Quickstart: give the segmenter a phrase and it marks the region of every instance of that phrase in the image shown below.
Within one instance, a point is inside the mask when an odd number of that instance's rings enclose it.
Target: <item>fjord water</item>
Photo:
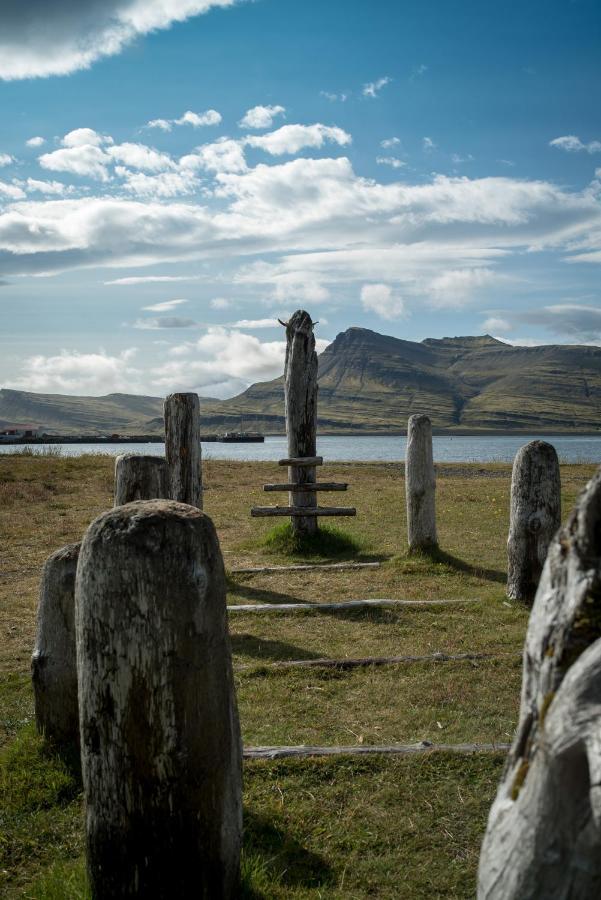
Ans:
[[[438,462],[512,462],[517,450],[528,441],[540,438],[554,445],[561,462],[570,463],[601,463],[601,436],[545,436],[531,435],[477,436],[433,436],[434,459]],[[391,462],[403,460],[405,456],[406,440],[404,436],[377,435],[345,436],[318,436],[318,453],[329,461],[356,461]],[[203,457],[209,459],[252,461],[275,461],[287,455],[286,437],[282,436],[267,436],[264,443],[243,443],[237,444],[208,442],[203,444]],[[40,444],[31,449],[36,453],[60,452],[64,456],[76,456],[92,453],[115,455],[126,453],[142,453],[160,455],[164,454],[164,444],[158,443]],[[23,446],[0,445],[0,453],[23,451]]]

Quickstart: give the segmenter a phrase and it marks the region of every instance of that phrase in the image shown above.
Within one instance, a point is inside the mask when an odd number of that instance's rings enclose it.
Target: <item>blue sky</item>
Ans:
[[[47,392],[97,394],[113,391],[159,394],[183,388],[209,396],[232,396],[251,382],[279,375],[283,364],[282,328],[275,321],[302,305],[317,319],[320,348],[352,324],[409,339],[489,332],[510,343],[601,343],[599,272],[601,252],[601,10],[595,0],[548,0],[544,2],[323,2],[196,0],[59,0],[6,1],[0,14],[0,103],[4,124],[0,136],[0,386]]]

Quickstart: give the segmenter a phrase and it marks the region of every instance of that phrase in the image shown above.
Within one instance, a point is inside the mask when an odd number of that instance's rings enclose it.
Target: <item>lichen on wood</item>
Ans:
[[[412,415],[408,421],[405,476],[406,490],[408,543],[410,552],[433,549],[437,544],[436,516],[435,511],[435,474],[433,461],[431,420],[425,415]]]
[[[169,497],[169,490],[167,464],[165,458],[155,456],[129,453],[120,455],[115,460],[115,495],[114,502],[115,506],[121,505],[138,500],[165,499]]]
[[[167,397],[164,404],[165,436],[165,452],[168,469],[170,498],[176,501],[192,505],[202,509],[203,501],[202,464],[200,434],[200,408],[198,395],[194,393],[175,393]]]

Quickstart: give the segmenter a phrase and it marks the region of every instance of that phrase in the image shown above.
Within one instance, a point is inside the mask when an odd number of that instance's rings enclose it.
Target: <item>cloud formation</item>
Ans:
[[[601,152],[601,141],[595,140],[586,143],[581,141],[580,138],[574,135],[567,135],[556,138],[550,141],[549,146],[569,152],[586,152],[590,154]]]
[[[143,310],[159,312],[169,311],[179,306],[190,302],[186,299],[172,299],[174,300],[165,301],[142,307]]]
[[[373,82],[370,82],[363,85],[362,92],[363,96],[372,98],[376,98],[383,87],[389,84],[393,80],[388,76],[384,76]]]
[[[271,127],[275,117],[285,114],[285,108],[280,105],[268,105],[266,106],[258,105],[246,111],[246,112],[238,124],[240,128],[261,129]]]
[[[184,113],[181,117],[174,119],[165,119],[159,118],[149,121],[145,127],[149,129],[157,128],[168,132],[172,130],[174,126],[190,125],[194,128],[217,125],[221,123],[222,117],[220,113],[212,108],[201,113],[197,113],[189,110]]]
[[[382,283],[364,285],[361,290],[361,301],[364,309],[369,312],[374,312],[381,318],[387,320],[392,320],[402,318],[406,313],[404,302],[400,296],[395,295],[389,285]]]
[[[101,57],[114,55],[120,52],[137,37],[206,12],[215,7],[227,7],[233,5],[235,0],[118,0],[55,0],[50,4],[45,0],[2,0],[2,28],[0,32],[0,79],[8,80],[67,74],[90,66]]]

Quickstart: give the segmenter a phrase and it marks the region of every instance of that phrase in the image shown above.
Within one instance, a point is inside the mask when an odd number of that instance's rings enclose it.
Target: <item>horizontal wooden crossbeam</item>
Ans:
[[[258,517],[283,516],[298,517],[331,516],[356,516],[356,508],[316,507],[285,507],[275,506],[273,507],[253,507],[251,510],[251,517]]]
[[[326,756],[351,755],[372,755],[376,754],[397,755],[412,755],[418,753],[424,753],[428,754],[437,752],[463,754],[469,755],[483,753],[506,753],[511,745],[507,743],[491,744],[435,744],[429,741],[422,741],[417,743],[408,745],[367,745],[335,746],[279,746],[245,747],[242,754],[245,759],[261,759],[300,758]]]
[[[317,491],[347,491],[348,483],[323,482],[319,483],[291,483],[273,483],[264,485],[263,490],[267,492],[282,491],[302,492],[305,493]]]
[[[379,568],[382,564],[377,561],[373,562],[344,562],[329,564],[298,564],[277,566],[243,567],[231,568],[230,574],[242,574],[247,575],[294,572],[313,571],[318,571],[322,570],[329,571],[370,568]],[[31,570],[37,572],[37,568]]]
[[[286,458],[278,461],[278,465],[283,466],[288,466],[305,467],[323,465],[323,457],[319,456],[315,457]]]
[[[310,668],[332,668],[342,670],[347,670],[365,667],[395,665],[415,663],[433,663],[473,661],[478,661],[487,659],[500,658],[491,653],[473,653],[447,654],[440,652],[428,655],[414,656],[407,655],[388,657],[368,657],[335,659],[325,658],[294,660],[279,660],[275,662],[259,664],[260,668],[271,669]],[[257,663],[250,664],[238,664],[234,666],[234,670],[248,670],[257,668]],[[513,654],[500,654],[501,657],[521,655],[521,653]]]
[[[320,612],[324,610],[335,611],[376,607],[394,607],[424,609],[450,605],[463,605],[481,602],[479,598],[465,598],[463,599],[411,600],[403,599],[353,599],[344,601],[315,603],[304,602],[280,604],[245,604],[227,605],[228,613],[267,613],[278,612],[285,613],[301,611]]]

